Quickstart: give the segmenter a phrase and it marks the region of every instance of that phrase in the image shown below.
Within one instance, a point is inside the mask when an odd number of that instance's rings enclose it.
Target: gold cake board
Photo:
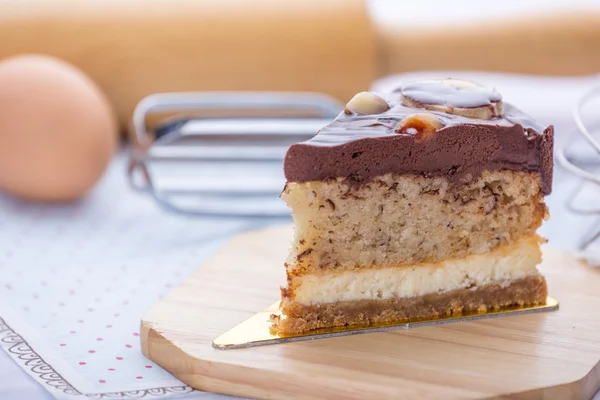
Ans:
[[[439,398],[590,399],[600,386],[600,271],[589,267],[570,254],[546,248],[541,270],[547,277],[551,294],[561,301],[559,311],[509,316],[399,330],[307,340],[224,351],[213,346],[213,340],[259,312],[279,298],[278,286],[286,280],[283,264],[291,242],[291,227],[283,226],[245,233],[233,238],[212,258],[143,316],[141,341],[144,354],[187,384],[197,389],[246,397],[272,399],[360,399]]]
[[[481,313],[473,313],[439,318],[425,319],[403,323],[387,324],[372,326],[359,326],[324,328],[316,329],[306,333],[282,335],[270,332],[270,315],[281,316],[279,309],[280,302],[275,303],[222,334],[213,341],[213,347],[225,350],[293,342],[337,337],[368,333],[383,332],[460,322],[465,322],[483,319],[538,313],[558,310],[559,304],[557,300],[548,296],[545,305],[522,307],[513,307]]]

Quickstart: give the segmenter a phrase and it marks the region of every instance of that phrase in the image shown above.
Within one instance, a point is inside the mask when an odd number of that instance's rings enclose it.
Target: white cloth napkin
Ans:
[[[141,355],[139,340],[139,325],[142,314],[190,273],[230,235],[250,226],[248,222],[186,218],[159,211],[149,198],[133,193],[126,184],[124,158],[121,154],[113,163],[101,184],[87,199],[72,205],[58,206],[30,204],[16,201],[8,197],[0,197],[0,346],[29,374],[57,398],[66,399],[87,397],[104,399],[143,398],[188,393],[193,390]]]

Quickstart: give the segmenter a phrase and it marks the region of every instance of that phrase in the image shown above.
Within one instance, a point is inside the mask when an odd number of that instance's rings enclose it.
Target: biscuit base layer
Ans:
[[[355,325],[363,326],[367,325],[403,323],[416,320],[438,318],[475,312],[486,312],[512,306],[525,306],[545,304],[547,293],[546,281],[540,274],[508,282],[494,283],[474,289],[459,289],[440,294],[435,293],[409,298],[395,298],[376,300],[363,300],[310,305],[293,302],[286,303],[285,318],[274,318],[273,331],[284,334],[301,333],[315,329],[342,326]]]

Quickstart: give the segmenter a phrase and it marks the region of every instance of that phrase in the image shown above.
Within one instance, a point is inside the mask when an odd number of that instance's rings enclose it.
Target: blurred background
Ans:
[[[284,183],[281,167],[287,145],[310,136],[337,114],[355,93],[365,90],[389,91],[406,79],[455,77],[475,80],[498,89],[507,100],[557,130],[557,149],[594,174],[600,159],[589,144],[581,139],[571,113],[581,97],[600,84],[600,4],[597,0],[511,1],[505,2],[376,0],[80,0],[0,0],[0,319],[36,346],[36,352],[54,360],[66,381],[80,381],[79,393],[124,393],[156,387],[178,387],[182,385],[137,353],[122,361],[127,374],[105,377],[123,345],[140,349],[131,339],[142,313],[236,232],[270,224],[288,222],[289,214],[277,197]],[[549,246],[578,251],[598,230],[595,208],[600,190],[557,164],[553,194],[548,199],[552,216],[541,232],[550,239]],[[0,398],[48,398],[70,394],[47,383],[12,352],[0,331],[0,343],[8,354],[0,353]],[[600,101],[592,99],[582,114],[592,133],[598,126]],[[585,254],[592,262],[598,253],[592,243]],[[91,353],[100,361],[84,370]],[[102,328],[102,344],[93,341]]]

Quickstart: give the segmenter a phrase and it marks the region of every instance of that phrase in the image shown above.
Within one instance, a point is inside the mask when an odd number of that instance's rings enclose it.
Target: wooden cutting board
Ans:
[[[291,241],[291,227],[285,226],[245,233],[233,238],[211,259],[143,316],[141,341],[144,354],[190,386],[203,390],[246,397],[270,399],[405,399],[503,398],[518,399],[590,399],[600,386],[600,270],[591,268],[567,253],[545,248],[542,269],[548,280],[551,295],[560,301],[560,310],[552,312],[459,323],[399,331],[367,334],[232,350],[219,350],[212,347],[211,340],[279,299],[278,285],[284,281],[283,262]]]

